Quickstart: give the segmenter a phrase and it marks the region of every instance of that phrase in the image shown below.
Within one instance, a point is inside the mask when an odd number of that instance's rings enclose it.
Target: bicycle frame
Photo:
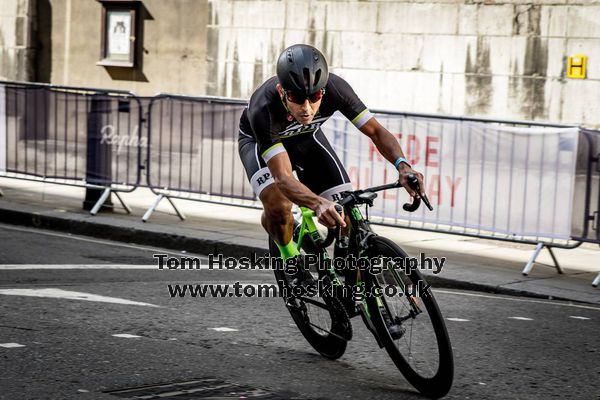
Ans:
[[[368,222],[363,216],[357,205],[343,207],[349,218],[351,226],[349,247],[357,252],[354,256],[359,257],[364,256],[359,253],[365,249],[367,240],[377,234],[372,231]],[[304,237],[308,234],[318,247],[322,257],[326,259],[330,258],[326,248],[322,247],[323,239],[313,219],[315,212],[305,207],[300,207],[301,215],[297,247],[298,251],[300,251]],[[333,267],[325,271],[335,285],[342,285]],[[394,275],[403,292],[405,289],[404,283],[395,268],[388,269]],[[360,270],[356,270],[356,276],[354,280],[358,286],[363,286]],[[370,312],[363,298],[364,310],[367,316],[370,317]],[[409,301],[416,310],[420,309],[412,297]],[[382,302],[378,296],[377,302],[380,307]]]
[[[300,229],[298,235],[298,241],[296,245],[299,252],[302,247],[302,243],[305,235],[308,234],[316,245],[318,246],[323,258],[329,258],[329,254],[325,248],[321,246],[323,239],[321,236],[313,219],[315,212],[305,207],[300,207],[301,212]],[[326,272],[330,277],[335,285],[342,285],[332,268]]]
[[[322,257],[326,260],[330,258],[326,248],[321,245],[324,241],[313,219],[315,212],[305,207],[300,207],[301,212],[301,216],[297,247],[299,252],[302,247],[302,243],[305,236],[309,235],[313,241],[318,247]],[[371,231],[369,226],[364,219],[358,207],[354,206],[350,208],[351,215],[349,219],[351,223],[351,229],[350,242],[354,241],[355,245],[350,248],[361,250],[360,244],[367,238],[376,234]],[[342,285],[333,267],[325,271],[335,285]],[[356,277],[355,279],[356,285],[363,286],[360,271],[356,269]],[[353,254],[358,258],[362,254]],[[369,314],[365,303],[365,311]]]
[[[375,192],[398,187],[397,183],[344,193],[335,208],[341,213],[339,206],[343,206],[349,227],[348,232],[342,232],[339,226],[334,230],[330,229],[326,237],[322,237],[314,220],[315,212],[305,207],[300,207],[300,213],[294,215],[296,221],[293,234],[298,251],[319,257],[318,264],[319,288],[315,294],[322,297],[320,302],[300,294],[295,296],[300,302],[291,301],[287,306],[300,329],[311,345],[325,357],[336,358],[343,354],[346,342],[351,339],[351,327],[350,318],[360,315],[365,326],[372,334],[380,348],[385,348],[398,368],[420,392],[438,397],[446,394],[451,386],[453,373],[452,349],[444,322],[435,298],[427,296],[419,301],[415,294],[406,290],[420,283],[423,278],[417,271],[402,269],[408,255],[391,240],[381,237],[372,231],[368,218],[368,210],[377,196]],[[435,375],[427,374],[435,370],[429,369],[423,374],[419,366],[424,363],[429,365],[427,357],[413,363],[413,328],[422,329],[422,323],[429,324],[430,328],[423,332],[435,334],[437,354],[432,360],[437,365]],[[313,340],[322,336],[306,334],[306,324],[313,330],[317,328],[326,333],[326,338],[334,337],[338,340],[333,353],[323,353],[322,344]],[[312,324],[305,302],[329,311],[331,326],[327,317],[325,328]],[[396,343],[403,338],[408,329],[401,324],[414,319],[425,311],[427,318],[410,324],[409,339]],[[405,211],[415,211],[421,199],[415,199],[412,204],[404,204]],[[407,297],[401,300],[394,300],[387,287],[394,287],[394,293]],[[335,240],[334,261],[330,257],[327,249]],[[359,208],[362,204],[366,205],[366,219]],[[308,270],[310,260],[307,256],[303,267]],[[345,235],[349,236],[348,247],[341,246],[346,240]],[[414,347],[419,352],[424,349],[415,342]],[[304,308],[304,314],[292,310]],[[356,297],[359,286],[361,298]],[[344,256],[338,258],[340,248]],[[425,350],[429,350],[429,344],[425,342]],[[338,276],[345,278],[343,284]],[[423,196],[426,206],[429,201]],[[345,333],[340,337],[341,328]]]

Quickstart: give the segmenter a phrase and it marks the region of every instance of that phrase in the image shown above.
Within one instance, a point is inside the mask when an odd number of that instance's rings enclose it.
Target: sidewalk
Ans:
[[[148,190],[141,188],[121,195],[134,213],[127,215],[113,196],[115,212],[92,216],[82,208],[85,189],[45,183],[0,178],[0,188],[4,194],[0,199],[0,222],[31,226],[128,242],[172,248],[189,252],[206,254],[219,252],[234,256],[246,256],[253,251],[263,255],[267,250],[266,234],[260,225],[260,210],[175,199],[177,205],[188,218],[181,222],[165,199],[146,224],[141,221],[142,215],[157,197]],[[447,257],[442,273],[435,275],[428,273],[430,283],[438,287],[448,287],[506,294],[559,299],[600,304],[600,288],[593,288],[591,283],[600,269],[600,246],[585,244],[573,250],[553,249],[565,274],[558,275],[549,254],[544,248],[531,274],[526,277],[520,273],[534,251],[534,246],[452,235],[397,228],[374,226],[376,232],[393,240],[406,250],[410,256],[423,252],[428,256]]]

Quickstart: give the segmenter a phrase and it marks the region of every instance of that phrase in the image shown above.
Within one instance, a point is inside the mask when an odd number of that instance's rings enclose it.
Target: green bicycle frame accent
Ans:
[[[316,245],[320,244],[323,240],[313,219],[315,215],[314,211],[305,207],[300,207],[301,213],[301,218],[300,227],[298,235],[298,240],[296,245],[299,252],[301,250],[304,237],[308,234],[313,240]],[[391,267],[390,271],[404,293],[405,285],[395,268]],[[358,207],[352,207],[351,212],[352,216],[355,221],[365,221]],[[333,268],[333,266],[326,271],[335,285],[342,285]],[[362,281],[360,271],[356,271],[357,274],[356,285],[362,287],[364,285]],[[364,309],[368,317],[371,317],[370,312],[366,304],[366,300],[363,298]],[[378,295],[376,299],[378,307],[383,306],[381,299]],[[328,259],[329,255],[326,249],[323,249],[323,257]],[[413,298],[408,300],[415,307],[419,307],[414,302]]]
[[[305,207],[300,207],[302,219],[301,217],[300,227],[298,235],[298,240],[296,245],[299,253],[302,247],[302,243],[305,235],[308,233],[316,245],[320,244],[323,240],[313,219],[315,215],[314,211]],[[327,271],[334,284],[341,285],[341,283],[332,266]],[[353,207],[351,212],[353,217],[358,221],[362,221],[363,219],[362,215],[357,207]],[[360,271],[357,271],[357,278],[356,285],[363,287]],[[328,260],[329,255],[326,249],[323,249],[323,257]],[[380,303],[379,297],[377,302]],[[365,309],[367,308],[365,302]]]
[[[314,211],[305,207],[300,207],[302,219],[298,236],[297,248],[300,252],[304,237],[307,233],[311,237],[316,244],[318,244],[323,240],[313,219],[315,215]],[[404,283],[396,270],[393,268],[389,268],[392,274],[396,279],[396,281],[400,286],[404,293],[405,287]],[[353,207],[351,211],[352,215],[356,221],[365,221],[358,207]],[[332,267],[327,271],[335,285],[342,285]],[[359,286],[363,286],[360,271],[357,271],[357,277],[356,284]],[[375,299],[379,307],[384,306],[379,296]],[[329,255],[324,248],[323,253],[324,258],[329,258]],[[370,317],[370,313],[365,302],[365,311],[367,312],[367,316]],[[418,307],[414,302],[413,298],[408,300],[413,306]]]
[[[352,214],[357,221],[362,221],[363,219],[362,215],[360,211],[357,207],[353,207],[352,210]]]
[[[305,233],[309,232],[308,233],[313,239],[317,243],[322,240],[313,219],[315,212],[305,207],[300,207],[302,217],[301,221],[301,225],[298,238],[297,247],[298,251],[300,251]]]
[[[302,216],[300,228],[298,236],[297,248],[300,253],[304,236],[308,233],[313,240],[314,243],[318,245],[323,241],[323,239],[318,231],[317,227],[313,219],[315,215],[314,211],[304,207],[300,207]],[[342,285],[332,267],[327,272],[335,285]],[[329,256],[327,250],[323,249],[323,257],[328,260]]]
[[[297,246],[297,248],[300,252],[303,238],[307,232],[317,244],[322,239],[312,218],[315,216],[315,212],[305,207],[300,207],[302,217]],[[362,221],[363,219],[362,215],[357,207],[352,207],[352,213],[353,217],[358,221]]]

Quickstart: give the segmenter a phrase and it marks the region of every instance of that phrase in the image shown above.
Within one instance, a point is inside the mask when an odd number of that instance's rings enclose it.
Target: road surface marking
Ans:
[[[21,344],[15,343],[0,343],[0,347],[7,348],[13,348],[24,347],[26,346]]]
[[[127,264],[0,264],[0,270],[75,270],[82,269],[112,270],[119,269],[170,271],[172,270],[164,266],[162,270],[158,268],[158,264],[147,265]],[[209,268],[208,263],[200,265],[200,268],[182,268],[172,269],[177,271],[190,270],[188,271],[197,270],[232,271],[234,270],[241,271],[241,269]],[[252,272],[270,272],[273,270],[265,269],[257,269]]]
[[[569,316],[569,318],[577,319],[582,320],[590,320],[590,318],[579,316]]]
[[[0,270],[83,270],[87,269],[106,270],[146,270],[169,271],[172,270],[164,266],[162,270],[158,268],[158,264],[147,265],[125,264],[0,264]],[[208,263],[204,264],[201,264],[199,268],[182,268],[172,269],[177,271],[190,270],[188,271],[197,270],[232,271],[234,270],[241,271],[241,269],[209,268]],[[267,269],[256,269],[252,272],[267,272],[269,273],[273,270]]]
[[[85,269],[101,269],[105,270],[120,269],[147,270],[158,270],[157,265],[137,265],[115,264],[6,264],[4,265],[0,265],[0,270],[62,270]]]
[[[132,301],[124,299],[104,296],[81,292],[70,291],[54,288],[45,288],[41,289],[0,289],[0,295],[30,296],[31,297],[59,298],[63,299],[87,301],[98,302],[111,303],[127,305],[133,305],[155,307],[161,307],[152,304],[141,302]]]
[[[130,334],[114,334],[111,336],[122,338],[139,338],[143,336],[134,335]]]
[[[73,239],[92,243],[136,249],[140,250],[151,251],[157,253],[166,253],[172,256],[176,256],[181,253],[177,251],[150,247],[140,245],[126,244],[121,242],[106,240],[89,238],[76,235],[65,234],[56,232],[50,232],[45,230],[33,228],[17,227],[12,225],[0,224],[3,229],[9,229],[17,231],[39,234],[50,236]],[[207,258],[206,256],[196,255],[195,254],[186,252],[185,255],[190,256],[189,255]]]
[[[501,296],[487,295],[471,293],[467,293],[459,291],[455,291],[441,290],[433,288],[434,293],[440,293],[458,295],[476,297],[494,299],[512,301],[534,303],[544,304],[551,305],[569,307],[588,309],[598,311],[600,311],[600,307],[589,306],[585,305],[572,304],[556,302],[539,300],[523,299],[517,298],[513,298],[507,295],[505,297]]]
[[[528,299],[515,298],[508,295],[504,296],[488,295],[472,293],[468,293],[459,291],[441,290],[434,288],[434,293],[439,293],[473,297],[487,298],[491,299],[511,301],[521,302],[542,304],[558,306],[578,308],[600,311],[600,307],[596,307],[592,306],[548,301]],[[258,283],[240,282],[240,285],[249,286],[253,286],[257,291],[260,287],[265,289],[265,285],[272,286],[277,286],[276,282],[264,282]],[[222,282],[217,281],[213,282],[205,282],[208,284],[220,285],[227,284],[232,286],[231,282]],[[277,288],[275,293],[278,293]]]
[[[225,327],[217,327],[215,328],[208,328],[208,329],[220,332],[231,332],[238,331],[238,329],[236,329]]]
[[[510,319],[526,321],[533,321],[533,319],[524,317],[507,317]]]
[[[466,319],[456,318],[445,318],[450,321],[461,322],[468,322],[471,320]]]

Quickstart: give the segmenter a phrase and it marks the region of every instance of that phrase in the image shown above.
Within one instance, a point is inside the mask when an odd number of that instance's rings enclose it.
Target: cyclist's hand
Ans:
[[[404,163],[401,163],[398,170],[399,172],[399,182],[401,186],[405,188],[410,196],[414,198],[421,198],[424,194],[424,183],[422,174],[412,169],[411,167]],[[417,177],[421,193],[416,192],[409,186],[408,181],[408,174],[412,174]]]
[[[341,213],[337,211],[335,207],[337,203],[335,203],[324,198],[321,198],[318,207],[314,210],[316,215],[318,218],[318,222],[329,228],[335,228],[338,224],[345,228],[346,225],[343,211],[342,209]]]

